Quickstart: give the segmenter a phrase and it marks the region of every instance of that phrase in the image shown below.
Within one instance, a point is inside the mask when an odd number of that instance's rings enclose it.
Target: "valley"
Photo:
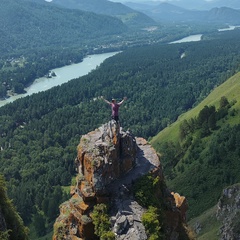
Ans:
[[[0,107],[5,105],[6,104],[14,101],[20,98],[21,98],[40,92],[45,91],[53,87],[58,86],[67,82],[75,78],[78,78],[87,74],[91,71],[95,69],[107,58],[113,56],[119,52],[114,52],[112,53],[106,53],[102,54],[90,55],[84,58],[83,61],[77,64],[68,65],[61,68],[51,69],[50,71],[55,73],[57,75],[55,76],[50,78],[48,77],[44,77],[36,79],[34,81],[30,86],[24,89],[27,92],[23,94],[14,94],[13,96],[9,96],[4,100],[0,100]]]
[[[20,98],[0,106],[0,173],[6,182],[8,196],[16,207],[19,217],[30,230],[30,240],[52,239],[53,225],[59,213],[59,206],[69,198],[70,187],[75,184],[76,170],[75,161],[78,142],[82,136],[109,121],[111,111],[101,98],[122,100],[124,96],[129,97],[120,109],[120,125],[134,136],[146,138],[159,155],[168,188],[186,197],[189,204],[187,219],[194,230],[194,226],[204,225],[220,200],[226,197],[221,191],[228,188],[238,192],[239,174],[239,123],[240,110],[239,87],[240,55],[239,46],[240,30],[234,16],[238,16],[238,10],[225,9],[210,11],[212,17],[217,16],[224,20],[209,22],[170,22],[157,21],[128,9],[117,18],[118,13],[106,15],[77,8],[73,0],[71,9],[64,7],[66,0],[59,0],[50,4],[40,0],[2,0],[0,4],[0,29],[3,33],[0,39],[0,97],[5,98],[9,90]],[[224,224],[224,218],[221,223],[216,223],[214,229],[203,228],[196,234],[199,239],[205,234],[219,234],[219,228]],[[52,70],[57,76],[42,81],[42,77]],[[233,20],[226,25],[226,21],[234,10]],[[13,9],[20,14],[9,15],[9,9]],[[4,235],[16,240],[7,230]],[[232,216],[234,228],[239,225]],[[103,11],[105,4],[94,10]],[[60,83],[60,75],[68,77]],[[94,0],[89,0],[87,4],[94,6]],[[117,4],[114,9],[119,11],[121,5]],[[26,90],[30,94],[21,98]],[[225,202],[221,202],[224,211]],[[55,77],[58,83],[53,84]],[[102,5],[107,1],[101,0]],[[162,234],[160,229],[157,236]]]

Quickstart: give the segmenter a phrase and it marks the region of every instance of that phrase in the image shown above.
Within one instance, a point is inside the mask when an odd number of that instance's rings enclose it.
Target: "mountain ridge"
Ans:
[[[196,10],[187,9],[177,5],[174,5],[174,3],[163,2],[155,5],[140,4],[136,3],[126,3],[126,5],[144,13],[152,18],[158,22],[190,22],[205,23],[207,22],[223,24],[225,23],[232,24],[240,24],[240,10],[239,10],[224,6],[211,8],[210,10]]]
[[[10,45],[7,48],[14,48],[15,45],[22,45],[21,41],[25,41],[25,47],[28,48],[41,46],[42,44],[55,46],[58,45],[63,46],[68,44],[72,38],[77,38],[83,42],[92,38],[100,37],[106,35],[112,35],[121,33],[127,30],[127,28],[122,22],[115,18],[108,16],[99,15],[78,10],[65,9],[45,3],[31,2],[32,1],[22,0],[17,1],[11,0],[7,1],[3,0],[0,4],[0,28],[5,38],[7,37],[11,40],[5,42],[1,41],[2,45],[6,48],[6,42]],[[60,37],[59,32],[60,28],[63,33],[62,37]],[[49,41],[51,37],[51,42],[45,43],[45,39]],[[35,42],[35,46],[32,46],[31,42]]]
[[[144,27],[149,26],[155,24],[155,21],[148,16],[142,13],[132,9],[125,5],[121,3],[117,3],[105,0],[85,0],[79,1],[73,0],[69,2],[65,0],[54,0],[50,2],[49,1],[49,5],[55,4],[56,5],[66,8],[83,10],[84,11],[93,12],[97,14],[102,14],[110,16],[115,17],[120,20],[128,26],[130,26],[134,28],[139,27]],[[34,0],[40,2],[44,0]]]
[[[185,0],[177,1],[179,0],[156,1],[152,1],[144,0],[146,1],[141,1],[141,3],[151,5],[158,5],[158,3],[163,2],[172,3],[172,4],[186,9],[193,10],[209,10],[216,7],[229,7],[235,9],[240,9],[240,2],[237,0],[227,0],[229,1],[223,0],[216,0],[212,1],[200,0],[190,1],[192,0]],[[127,1],[127,5],[130,2],[135,3],[140,1],[133,0],[131,1]]]

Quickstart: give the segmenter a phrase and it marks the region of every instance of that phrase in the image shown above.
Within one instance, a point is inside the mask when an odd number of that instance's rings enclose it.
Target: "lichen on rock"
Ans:
[[[145,139],[139,138],[135,138],[130,131],[123,131],[115,121],[110,121],[97,129],[82,136],[79,144],[77,148],[77,156],[75,160],[77,174],[76,181],[76,185],[71,187],[72,198],[60,206],[60,214],[55,223],[53,240],[68,239],[98,239],[94,232],[94,225],[91,218],[91,214],[95,206],[102,203],[106,204],[110,207],[109,216],[109,220],[111,220],[111,229],[115,234],[115,239],[147,239],[147,235],[141,220],[141,216],[146,210],[135,200],[132,189],[133,183],[142,176],[151,172],[163,181],[164,179],[161,165],[157,154],[153,148],[149,145]],[[179,229],[179,225],[184,219],[186,208],[182,208],[182,203],[187,201],[177,194],[178,206],[176,205],[174,196],[165,188],[163,192],[169,192],[165,201],[170,201],[170,205],[174,207],[168,210],[175,219],[174,226],[170,229],[174,233]],[[169,234],[172,236],[178,236],[178,234]],[[165,224],[169,229],[169,223]]]

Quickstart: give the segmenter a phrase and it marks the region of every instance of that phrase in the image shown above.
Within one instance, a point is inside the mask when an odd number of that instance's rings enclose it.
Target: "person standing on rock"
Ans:
[[[123,102],[127,100],[127,97],[124,97],[123,100],[117,103],[116,99],[112,99],[112,101],[110,102],[107,100],[103,98],[105,97],[101,96],[101,100],[102,99],[111,106],[112,112],[111,118],[117,122],[118,124],[119,122],[119,108],[122,104]]]

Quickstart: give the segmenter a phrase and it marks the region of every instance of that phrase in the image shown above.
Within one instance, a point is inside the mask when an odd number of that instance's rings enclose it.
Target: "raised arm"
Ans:
[[[124,97],[123,100],[118,103],[120,105],[125,101],[127,100],[127,97]]]
[[[101,95],[101,99],[106,102],[106,103],[111,104],[108,100],[104,99],[103,95],[102,97]]]

